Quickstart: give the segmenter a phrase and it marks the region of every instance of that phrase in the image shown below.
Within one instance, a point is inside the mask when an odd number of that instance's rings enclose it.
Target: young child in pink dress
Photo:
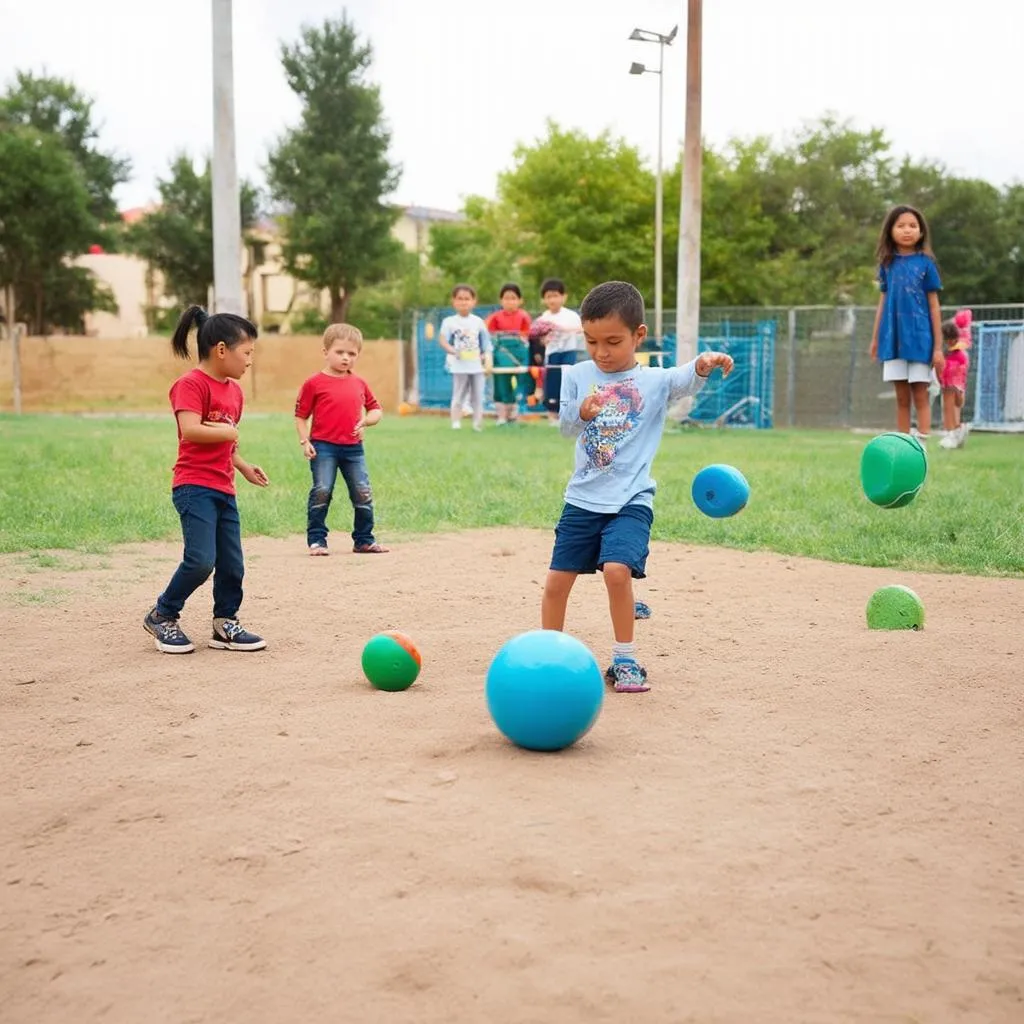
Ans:
[[[970,310],[961,310],[951,319],[942,323],[942,333],[945,352],[945,364],[940,377],[941,385],[944,435],[940,442],[941,448],[950,449],[963,447],[969,429],[967,424],[962,422],[962,410],[965,398],[970,361],[968,351],[971,346],[971,329],[972,315]]]

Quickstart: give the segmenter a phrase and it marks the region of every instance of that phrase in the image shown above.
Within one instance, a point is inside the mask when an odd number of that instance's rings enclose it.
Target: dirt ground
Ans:
[[[0,558],[0,690],[4,778],[0,811],[0,1020],[23,1023],[477,1022],[559,1024],[574,1022],[1019,1022],[1024,1020],[1024,779],[1022,712],[1024,581],[894,573],[776,556],[655,543],[641,595],[655,610],[637,636],[654,688],[648,695],[609,695],[593,732],[563,754],[530,754],[508,745],[489,722],[482,686],[489,659],[507,637],[536,625],[549,533],[502,530],[405,540],[386,556],[306,557],[301,539],[249,541],[244,623],[268,637],[267,652],[159,655],[140,623],[180,556],[178,544],[131,545],[104,556],[60,555],[67,565],[40,569],[27,555]],[[407,693],[377,693],[360,677],[359,650],[370,634],[393,627],[413,635],[425,658],[422,677]],[[929,615],[923,633],[868,632],[862,612],[872,589],[890,581],[915,587]],[[601,580],[583,579],[574,594],[567,627],[607,661],[610,640]],[[206,642],[210,596],[205,587],[184,612],[185,631]]]

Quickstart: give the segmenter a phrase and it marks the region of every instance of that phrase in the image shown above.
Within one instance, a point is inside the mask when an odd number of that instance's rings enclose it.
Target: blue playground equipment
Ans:
[[[438,335],[441,323],[447,316],[454,315],[455,309],[442,307],[422,310],[416,318],[416,349],[419,404],[421,408],[447,408],[451,403],[452,385],[451,376],[445,369],[445,353],[438,343]],[[484,407],[489,411],[493,410],[493,382],[488,378]],[[477,306],[474,312],[486,321],[490,314],[501,307],[493,306]]]
[[[702,325],[698,343],[698,351],[721,351],[733,356],[736,367],[727,379],[717,371],[695,399],[691,410],[680,422],[687,424],[746,427],[766,430],[773,426],[775,348],[777,329],[776,320],[762,320],[751,323],[723,321]],[[676,365],[676,338],[674,334],[665,336],[662,346],[665,355],[661,365]]]
[[[1024,321],[1007,321],[1003,322],[984,322],[975,324],[975,344],[971,370],[975,378],[972,426],[977,429],[1000,431],[1021,431],[1024,427]]]
[[[775,344],[777,332],[777,321],[767,319],[751,323],[724,321],[702,325],[697,352],[712,350],[723,351],[733,356],[737,365],[729,378],[724,380],[718,371],[696,398],[683,423],[768,429],[773,426]],[[436,341],[442,319],[455,312],[450,308],[432,308],[419,311],[416,321],[416,347],[419,405],[423,408],[448,408],[451,398],[451,376],[445,371],[445,354]],[[652,338],[641,347],[637,357],[651,365],[674,366],[676,361],[676,337],[669,333],[658,345]],[[524,400],[528,389],[532,391],[533,379],[525,372],[516,376],[521,412],[531,411]],[[488,378],[484,408],[493,410],[493,380]],[[499,306],[478,306],[475,311],[484,320]],[[496,366],[506,361],[507,354],[496,358]]]

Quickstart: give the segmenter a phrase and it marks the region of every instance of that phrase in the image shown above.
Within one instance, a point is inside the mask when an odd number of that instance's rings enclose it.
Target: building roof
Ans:
[[[464,213],[416,205],[404,206],[402,211],[413,220],[421,220],[431,222],[449,222],[460,221],[464,219]]]
[[[435,208],[415,205],[399,207],[410,219],[429,222],[456,222],[464,219],[464,213]],[[150,213],[159,208],[159,204],[152,203],[147,205],[134,207],[120,211],[121,218],[127,224],[134,224]],[[266,231],[276,230],[278,226],[273,219],[263,217],[254,226],[257,230]]]
[[[157,204],[150,204],[143,206],[133,207],[120,211],[120,216],[125,223],[130,225],[136,223],[148,214],[158,208]]]

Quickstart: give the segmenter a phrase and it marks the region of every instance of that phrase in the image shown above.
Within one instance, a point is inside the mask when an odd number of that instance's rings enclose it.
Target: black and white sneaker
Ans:
[[[255,651],[265,649],[266,641],[262,638],[244,629],[236,619],[214,619],[212,637],[209,643],[209,648],[236,651]]]
[[[155,607],[145,617],[143,621],[144,629],[154,637],[158,651],[170,654],[183,654],[192,653],[195,649],[193,644],[179,627],[177,619],[162,616]]]

